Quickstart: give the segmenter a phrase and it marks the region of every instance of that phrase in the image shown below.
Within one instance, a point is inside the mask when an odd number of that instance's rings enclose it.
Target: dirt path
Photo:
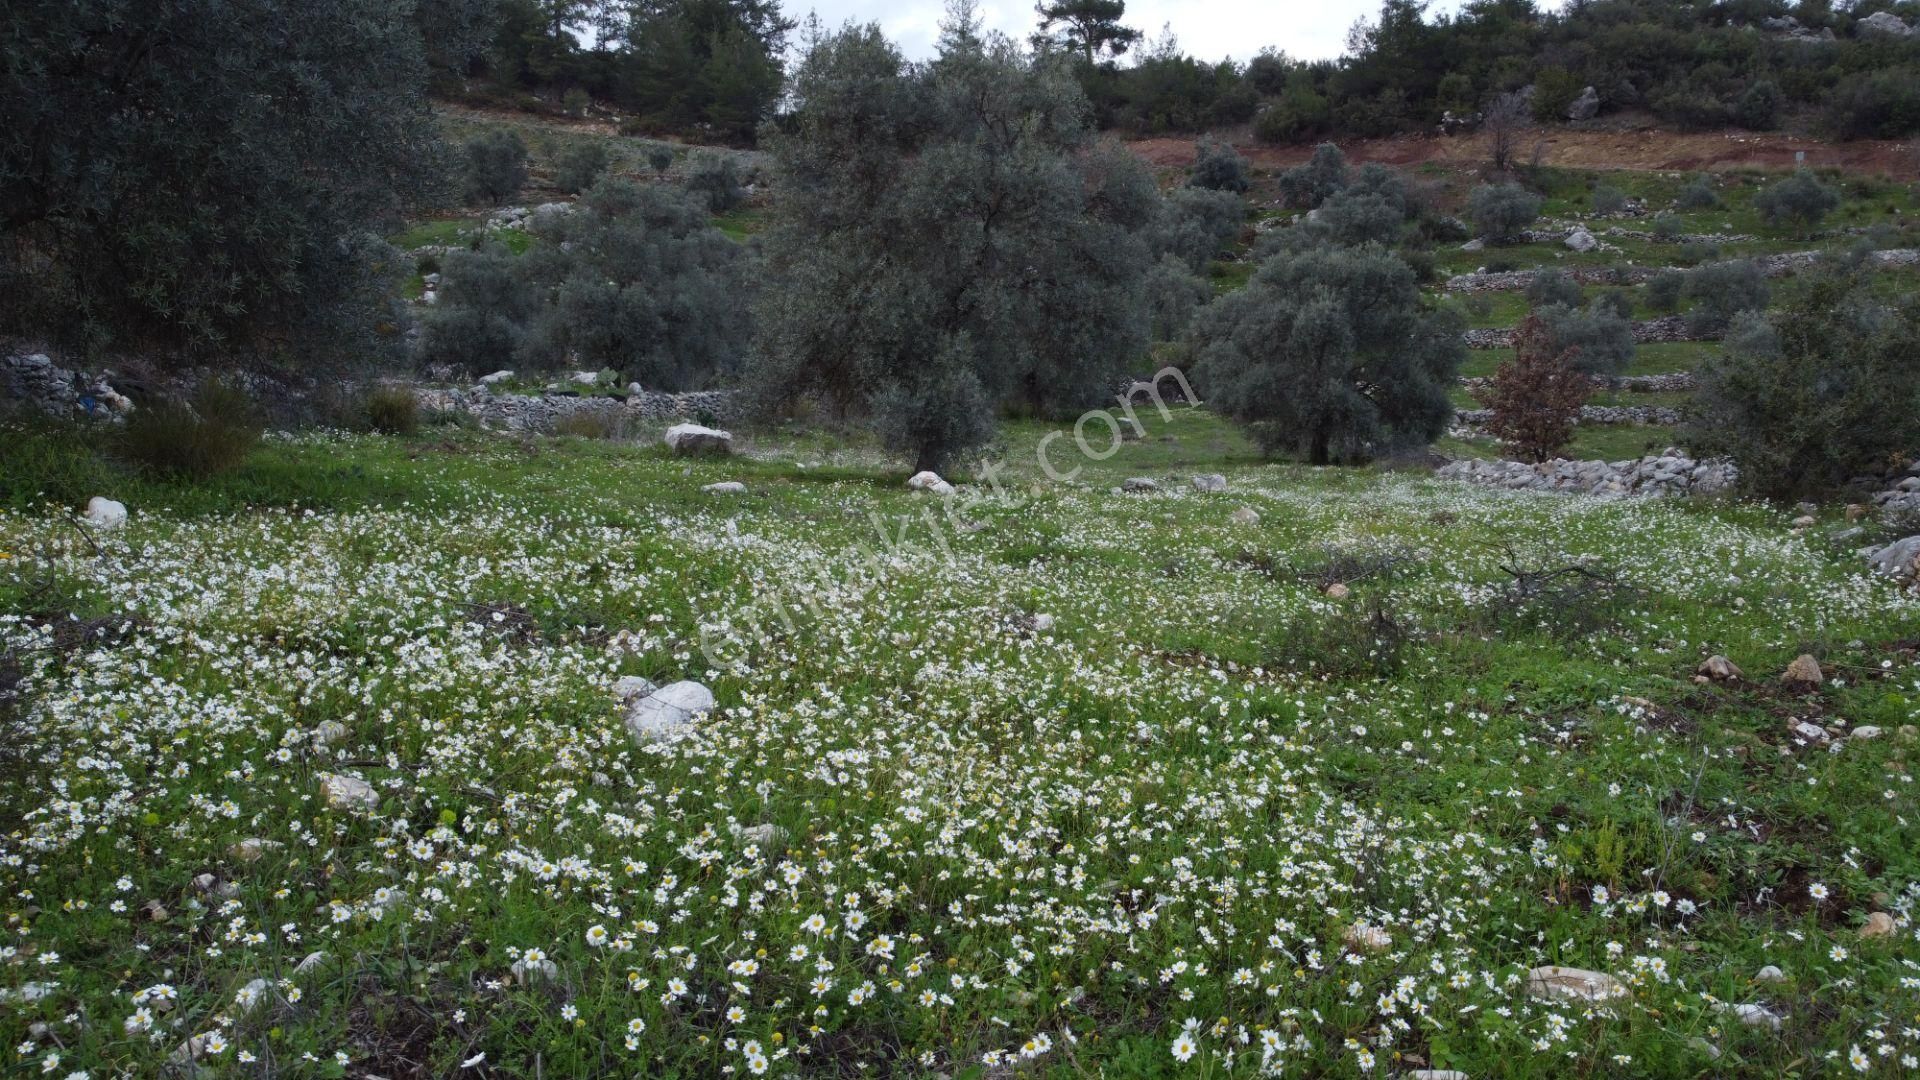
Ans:
[[[1649,171],[1691,171],[1754,168],[1773,170],[1792,169],[1799,151],[1813,167],[1837,167],[1853,173],[1875,173],[1898,179],[1920,179],[1920,141],[1864,141],[1828,143],[1785,135],[1732,132],[1688,134],[1654,130],[1583,131],[1557,129],[1527,134],[1520,141],[1522,159],[1531,158],[1535,144],[1545,142],[1543,164],[1581,169]],[[1429,135],[1338,142],[1351,161],[1406,166],[1434,163],[1471,168],[1489,160],[1486,135],[1448,137]],[[1193,138],[1154,138],[1129,142],[1130,147],[1157,168],[1182,168],[1194,160]],[[1308,159],[1312,146],[1268,146],[1241,134],[1233,139],[1236,148],[1260,169],[1285,168]]]

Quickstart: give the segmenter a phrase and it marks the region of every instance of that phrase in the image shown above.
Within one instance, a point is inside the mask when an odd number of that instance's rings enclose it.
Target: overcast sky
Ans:
[[[1185,52],[1210,61],[1230,57],[1244,62],[1270,44],[1299,59],[1327,59],[1342,54],[1348,28],[1361,16],[1378,12],[1377,0],[1128,0],[1125,22],[1155,39],[1169,23]],[[801,19],[814,10],[830,28],[848,21],[875,22],[913,59],[930,56],[944,8],[944,0],[783,0],[790,17]],[[980,0],[979,8],[986,26],[1024,40],[1036,25],[1033,0]],[[1456,8],[1458,3],[1440,0],[1435,10]]]

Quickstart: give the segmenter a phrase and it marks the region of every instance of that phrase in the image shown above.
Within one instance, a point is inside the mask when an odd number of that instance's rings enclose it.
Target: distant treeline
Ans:
[[[1769,130],[1790,122],[1836,138],[1902,137],[1920,130],[1920,31],[1901,37],[1860,25],[1885,12],[1916,24],[1920,2],[1872,0],[1838,8],[1826,0],[1571,0],[1563,11],[1546,11],[1531,0],[1471,0],[1457,13],[1430,12],[1420,0],[1386,0],[1376,17],[1356,23],[1340,60],[1300,62],[1271,47],[1246,62],[1200,60],[1183,51],[1171,30],[1153,41],[1127,25],[1121,0],[1055,0],[1042,6],[1034,45],[1073,67],[1102,129],[1137,134],[1192,132],[1248,123],[1268,142],[1303,142],[1343,136],[1370,137],[1433,129],[1447,112],[1469,118],[1499,95],[1533,87],[1531,106],[1538,120],[1558,123],[1587,86],[1596,89],[1602,114],[1632,109],[1681,128]],[[442,90],[510,104],[603,101],[631,115],[636,126],[748,142],[781,101],[783,62],[794,26],[772,0],[466,0],[495,6],[491,44],[470,66],[442,72]]]

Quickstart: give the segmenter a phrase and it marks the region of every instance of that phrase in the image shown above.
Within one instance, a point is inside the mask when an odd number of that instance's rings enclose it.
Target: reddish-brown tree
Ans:
[[[1487,385],[1475,395],[1493,414],[1486,428],[1522,460],[1539,463],[1555,456],[1571,442],[1580,411],[1595,389],[1592,380],[1573,365],[1579,349],[1554,352],[1550,331],[1540,318],[1530,314],[1516,331],[1514,357],[1500,365]]]

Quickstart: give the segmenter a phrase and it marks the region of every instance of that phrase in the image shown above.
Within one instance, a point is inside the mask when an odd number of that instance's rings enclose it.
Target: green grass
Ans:
[[[1117,447],[1090,421],[1090,460],[1056,424],[1010,423],[994,451],[1000,494],[970,484],[952,507],[904,490],[905,469],[853,432],[743,433],[747,457],[681,462],[656,446],[428,430],[417,436],[278,439],[244,470],[201,489],[138,484],[53,436],[0,439],[4,489],[103,490],[130,502],[132,523],[91,543],[32,494],[0,508],[0,651],[26,675],[0,759],[0,902],[10,929],[0,988],[52,987],[0,1012],[14,1072],[153,1075],[188,1036],[217,1031],[228,1044],[206,1064],[237,1075],[455,1075],[479,1053],[495,1075],[708,1077],[752,1065],[751,1041],[779,1075],[981,1075],[1027,1047],[1035,1077],[1252,1075],[1271,1031],[1291,1073],[1356,1076],[1366,1047],[1380,1076],[1431,1065],[1481,1076],[1793,1074],[1859,1047],[1910,1050],[1920,817],[1900,729],[1920,718],[1920,599],[1864,577],[1852,552],[1760,505],[1516,496],[1399,473],[1269,464],[1218,419],[1185,408]],[[705,682],[721,705],[683,743],[635,745],[609,688],[620,674]],[[1527,995],[1526,970],[1553,963],[1608,970],[1631,986],[1604,1014]],[[1577,565],[1618,578],[1618,590],[1526,597],[1509,571]],[[1794,742],[1787,719],[1884,732],[1834,749]],[[1826,661],[1826,687],[1790,694],[1773,676],[1803,650]],[[373,783],[371,808],[325,805],[323,772]],[[1788,1018],[1777,1034],[1716,1013],[1724,1002],[1765,1002]],[[1697,687],[1693,668],[1710,652],[1732,656],[1749,682]],[[1197,471],[1226,473],[1227,495],[1195,495],[1183,481]],[[1874,909],[1903,920],[1891,940],[1857,934]],[[172,995],[149,1035],[137,1010],[158,984]],[[1168,495],[1112,494],[1131,475],[1162,479]],[[513,975],[533,948],[554,964],[552,979]],[[1357,922],[1385,935],[1380,952],[1346,943]],[[1188,1020],[1199,1051],[1183,1066],[1172,1052]],[[115,613],[93,639],[59,627]],[[736,478],[748,494],[711,497],[702,485]],[[261,1005],[235,1001],[252,979],[269,980]],[[765,847],[735,829],[782,829]]]

